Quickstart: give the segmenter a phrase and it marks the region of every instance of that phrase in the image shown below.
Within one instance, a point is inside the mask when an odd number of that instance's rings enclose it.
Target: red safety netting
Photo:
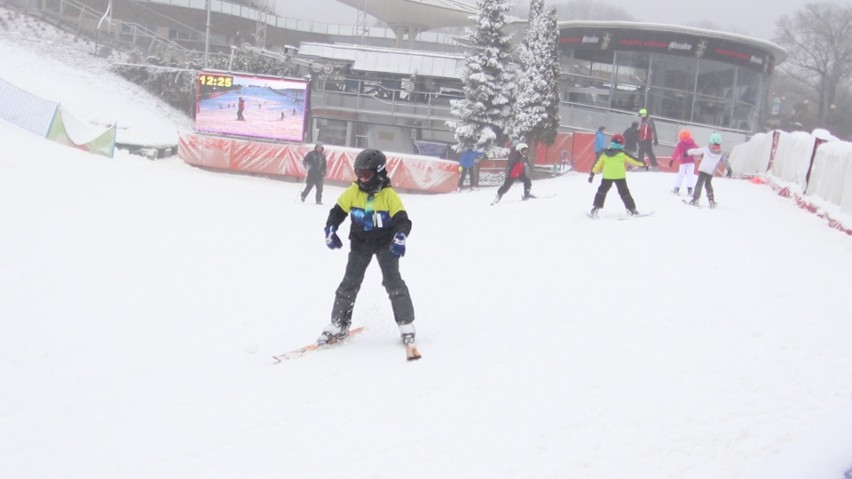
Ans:
[[[187,133],[181,133],[178,146],[178,156],[188,164],[210,168],[298,178],[304,178],[306,173],[302,165],[302,159],[312,149],[313,145],[274,143]],[[457,162],[416,155],[387,153],[388,162],[387,169],[395,189],[438,193],[453,192],[457,187],[459,171]],[[353,165],[359,149],[331,146],[326,146],[325,151],[328,162],[326,181],[348,183],[355,180]]]

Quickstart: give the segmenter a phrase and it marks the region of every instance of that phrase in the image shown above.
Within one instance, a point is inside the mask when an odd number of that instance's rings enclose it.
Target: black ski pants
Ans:
[[[614,182],[625,207],[629,210],[635,210],[635,203],[632,197],[626,182],[626,179],[602,179],[601,183],[594,198],[593,206],[597,208],[603,208],[606,197]]]
[[[475,174],[474,167],[467,168],[463,167],[460,167],[460,173],[458,185],[459,190],[463,187],[464,183],[465,176],[468,176],[470,181],[470,188],[472,189],[478,186],[477,182],[478,178],[476,178]]]
[[[658,166],[657,160],[653,150],[653,145],[652,141],[639,141],[638,160],[643,163],[646,155],[650,158],[650,166],[657,168]]]
[[[310,193],[311,190],[315,185],[316,189],[315,199],[317,204],[322,203],[323,182],[324,184],[323,177],[315,177],[307,176],[306,181],[305,188],[301,194],[302,201],[304,201]]]
[[[375,254],[383,276],[382,284],[385,288],[390,300],[396,324],[408,324],[414,321],[414,311],[408,288],[401,276],[399,269],[399,259],[386,250],[376,253],[352,250],[349,254],[344,278],[337,289],[331,317],[332,323],[350,325],[351,321],[354,305],[368,266]]]
[[[703,172],[699,172],[698,178],[695,186],[693,192],[693,199],[697,200],[701,198],[702,187],[706,187],[707,193],[707,197],[710,202],[714,202],[714,190],[712,184],[713,176],[707,173]]]
[[[498,188],[497,195],[501,198],[511,187],[516,180],[522,181],[524,185],[524,198],[529,197],[531,188],[531,182],[530,178],[525,174],[527,173],[523,173],[517,178],[512,178],[507,174],[506,178],[503,184]]]

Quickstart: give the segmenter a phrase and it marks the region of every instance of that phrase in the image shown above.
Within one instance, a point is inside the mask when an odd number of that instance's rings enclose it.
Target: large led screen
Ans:
[[[207,71],[201,71],[198,76],[195,128],[197,132],[300,142],[303,141],[306,122],[305,117],[308,93],[308,83],[304,80]]]

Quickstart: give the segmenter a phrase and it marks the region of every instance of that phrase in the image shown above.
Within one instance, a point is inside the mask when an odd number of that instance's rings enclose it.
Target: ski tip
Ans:
[[[412,345],[406,345],[406,357],[407,361],[412,361],[420,359],[421,355],[418,349],[415,345],[411,344]]]

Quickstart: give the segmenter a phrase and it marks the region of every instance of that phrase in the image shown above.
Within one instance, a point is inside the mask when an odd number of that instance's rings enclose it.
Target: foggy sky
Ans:
[[[765,3],[752,0],[715,0],[711,2],[703,2],[696,0],[682,0],[673,2],[669,0],[613,0],[602,2],[611,6],[629,8],[632,16],[642,22],[695,26],[708,21],[717,26],[722,30],[771,41],[774,34],[776,22],[781,15],[790,15],[806,4],[809,0],[777,0],[768,8]],[[354,24],[357,14],[355,10],[335,0],[272,0],[276,3],[279,14],[289,17],[334,24]],[[558,0],[545,0],[546,8],[568,2]],[[459,0],[474,6],[477,0]],[[516,4],[528,4],[528,0],[517,0]]]

